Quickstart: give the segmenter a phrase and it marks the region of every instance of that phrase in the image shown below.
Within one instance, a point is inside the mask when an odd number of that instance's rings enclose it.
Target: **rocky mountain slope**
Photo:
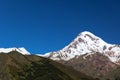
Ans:
[[[58,61],[61,63],[65,64],[65,65],[73,67],[74,69],[78,71],[86,74],[87,75],[91,76],[95,78],[99,78],[100,79],[105,77],[108,73],[112,72],[112,71],[117,69],[118,65],[110,61],[108,57],[105,56],[100,53],[96,52],[98,53],[92,54],[91,55],[86,57],[86,59],[84,59],[84,56],[86,55],[83,55],[78,58],[74,58],[68,61]]]

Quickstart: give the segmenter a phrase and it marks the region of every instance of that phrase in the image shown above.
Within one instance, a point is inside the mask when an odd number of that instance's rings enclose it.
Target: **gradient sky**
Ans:
[[[0,47],[25,47],[29,52],[34,53],[44,53],[58,50],[69,44],[80,32],[85,31],[89,31],[105,40],[106,42],[116,44],[120,44],[120,0],[0,0]]]

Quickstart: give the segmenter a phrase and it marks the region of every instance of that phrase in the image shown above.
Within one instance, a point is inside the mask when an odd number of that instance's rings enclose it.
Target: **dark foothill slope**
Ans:
[[[63,65],[54,61],[48,59],[33,55],[22,55],[22,54],[15,51],[13,51],[11,52],[6,54],[4,53],[0,53],[0,80],[96,80],[94,79],[79,72],[78,72],[71,68]]]

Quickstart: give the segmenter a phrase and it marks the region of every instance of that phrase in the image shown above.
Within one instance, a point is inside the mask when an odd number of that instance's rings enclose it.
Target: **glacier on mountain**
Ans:
[[[100,38],[96,36],[90,32],[86,31],[85,31],[81,33],[69,44],[69,45],[58,51],[54,52],[50,52],[46,54],[42,55],[39,56],[47,57],[54,60],[62,60],[67,61],[71,59],[76,57],[76,58],[82,55],[86,55],[84,54],[90,55],[95,53],[98,52],[108,57],[111,61],[115,63],[119,61],[120,59],[120,46],[118,45],[113,44],[109,44]],[[85,56],[84,57],[85,59]]]

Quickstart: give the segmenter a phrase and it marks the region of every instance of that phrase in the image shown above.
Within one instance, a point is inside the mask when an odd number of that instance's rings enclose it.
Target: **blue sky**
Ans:
[[[1,0],[0,3],[0,47],[25,47],[29,52],[34,53],[44,53],[58,50],[69,44],[80,32],[85,31],[89,31],[100,37],[104,40],[109,43],[120,44],[120,0]]]

